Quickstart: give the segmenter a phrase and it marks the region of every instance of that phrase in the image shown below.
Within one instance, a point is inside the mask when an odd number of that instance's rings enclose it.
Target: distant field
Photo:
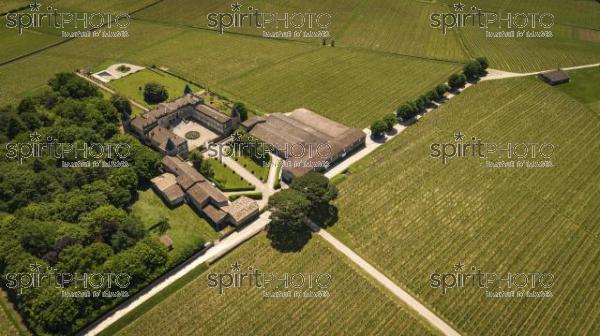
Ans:
[[[512,11],[516,13],[549,13],[553,14],[556,22],[561,24],[585,27],[596,29],[600,29],[600,22],[598,19],[598,12],[600,9],[600,3],[594,0],[472,0],[467,3],[468,6],[475,5],[480,8],[488,10],[497,10]],[[454,0],[442,0],[439,2],[444,2],[450,6],[457,2]]]
[[[2,0],[4,1],[0,1],[0,13],[4,13],[12,10],[26,6],[28,6],[29,2],[28,0]]]
[[[0,44],[3,48],[0,48],[0,62],[8,60],[36,50],[52,44],[60,40],[59,36],[48,34],[39,31],[29,30],[25,30],[20,35],[17,29],[8,29],[3,26],[0,29]]]
[[[492,68],[516,72],[529,72],[600,62],[600,44],[598,38],[600,2],[589,0],[475,0],[466,3],[467,7],[474,5],[483,10],[506,13],[549,13],[553,15],[555,24],[550,30],[554,36],[549,38],[486,38],[485,33],[486,29],[472,28],[452,29],[460,33],[468,50],[472,57],[485,56],[490,60]],[[446,12],[454,12],[452,6],[457,1],[449,0],[443,0],[447,5]],[[488,31],[498,31],[492,26]],[[507,31],[516,29],[501,29]]]
[[[461,33],[472,55],[485,55],[491,63],[490,67],[515,72],[531,72],[600,62],[600,44],[581,40],[578,35],[578,28],[557,24],[551,30],[555,37],[549,38],[486,38],[485,31],[477,28],[462,29]]]
[[[432,12],[444,11],[446,7],[434,2],[417,1],[378,0],[380,1],[362,1],[355,9],[351,21],[343,33],[339,41],[339,45],[361,47],[379,51],[383,51],[423,57],[459,61],[464,61],[467,57],[461,45],[457,34],[451,33],[444,36],[429,26],[429,17]]]
[[[259,8],[261,12],[298,13],[308,12],[315,13],[329,13],[332,17],[331,24],[327,29],[338,46],[366,48],[376,50],[425,57],[456,60],[462,61],[466,57],[455,34],[444,38],[429,27],[428,19],[429,13],[440,10],[444,7],[434,2],[402,1],[389,0],[365,1],[353,0],[347,1],[325,0],[289,0],[282,2],[259,0],[252,3],[253,8]],[[134,17],[146,20],[158,21],[170,24],[178,24],[207,29],[208,20],[206,14],[214,12],[230,12],[230,1],[196,0],[174,0],[163,2],[137,13]],[[228,29],[226,31],[261,36],[262,30],[250,27]],[[298,38],[297,40],[319,46],[321,38]],[[167,17],[163,16],[165,12],[172,13]],[[280,26],[279,30],[287,30]],[[242,10],[247,10],[243,5]]]
[[[162,200],[151,188],[147,190],[138,192],[139,198],[132,206],[134,214],[140,217],[146,228],[150,228],[156,224],[160,218],[164,217],[168,219],[171,227],[166,233],[174,242],[173,250],[169,254],[170,261],[181,261],[181,257],[187,257],[192,252],[200,249],[202,243],[211,241],[220,235],[203,219],[190,208],[187,204],[183,204],[174,209],[169,209]]]
[[[144,105],[151,107],[152,105],[144,101],[143,93],[143,89],[146,83],[155,82],[164,85],[167,89],[169,96],[168,100],[172,100],[183,95],[186,84],[189,85],[193,92],[196,92],[201,89],[195,85],[191,84],[171,75],[151,69],[145,69],[116,80],[112,81],[108,83],[108,86]]]
[[[483,82],[472,87],[431,113],[351,169],[352,174],[339,184],[339,222],[329,230],[399,283],[411,291],[453,324],[465,335],[479,335],[484,329],[487,335],[527,334],[564,335],[569,334],[600,335],[600,293],[597,289],[600,285],[600,246],[598,242],[600,231],[600,175],[598,158],[600,122],[597,115],[572,98],[532,77],[524,78]],[[445,295],[430,286],[431,272],[453,272],[457,262],[463,262],[467,271],[474,265],[483,272],[552,272],[555,277],[552,298],[486,298],[484,288],[453,288]],[[488,143],[551,143],[556,146],[552,168],[485,168],[483,160],[475,158],[454,158],[446,165],[430,157],[431,143],[454,143],[458,131],[466,135],[465,143],[474,137]]]
[[[153,308],[120,331],[117,335],[145,335],[222,334],[225,329],[230,335],[315,335],[325,330],[332,335],[355,335],[368,334],[395,335],[425,335],[434,333],[430,328],[389,297],[361,273],[348,266],[347,261],[330,250],[329,246],[317,237],[313,238],[301,253],[282,254],[271,248],[264,235],[250,240],[210,268],[207,272],[218,273],[231,271],[231,264],[240,263],[242,272],[251,266],[261,271],[281,274],[286,273],[313,273],[328,272],[333,278],[329,298],[262,298],[263,289],[253,287],[231,288],[221,295],[218,290],[207,286],[207,274],[203,274]]]
[[[237,78],[220,82],[218,87],[233,97],[238,97],[269,112],[287,112],[299,107],[305,107],[348,126],[367,127],[372,121],[392,112],[402,103],[410,99],[414,99],[439,84],[445,82],[448,76],[459,69],[459,65],[448,63],[423,60],[384,53],[377,53],[339,48],[322,48],[276,64],[249,72]]]

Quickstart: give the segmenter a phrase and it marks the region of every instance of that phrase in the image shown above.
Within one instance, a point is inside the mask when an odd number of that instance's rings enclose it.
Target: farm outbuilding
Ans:
[[[559,69],[559,70],[540,73],[537,77],[552,86],[570,82],[570,78],[568,74],[564,71]]]

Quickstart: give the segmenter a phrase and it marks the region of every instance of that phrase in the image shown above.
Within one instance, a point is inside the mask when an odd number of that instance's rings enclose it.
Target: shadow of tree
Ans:
[[[311,238],[312,236],[312,232],[309,227],[305,225],[299,226],[284,225],[270,225],[267,234],[267,238],[271,240],[271,246],[280,252],[285,253],[301,251]]]
[[[338,220],[338,208],[331,204],[319,204],[313,212],[309,217],[314,223],[323,228],[327,228],[333,226]]]

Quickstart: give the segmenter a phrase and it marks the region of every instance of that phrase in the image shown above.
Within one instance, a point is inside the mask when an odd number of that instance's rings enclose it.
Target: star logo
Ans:
[[[463,271],[464,267],[464,264],[463,263],[459,261],[459,262],[454,265],[455,272],[456,271]]]
[[[29,6],[31,11],[39,11],[42,5],[40,3],[34,2],[35,3],[30,3]]]
[[[459,2],[460,3],[455,3],[453,6],[455,11],[463,11],[465,7],[465,5],[463,3]]]
[[[240,271],[241,269],[241,264],[240,264],[237,262],[233,264],[231,264],[231,267],[232,271]]]
[[[231,4],[231,8],[233,12],[237,11],[238,13],[241,9],[241,4],[239,2],[235,2],[237,3]]]
[[[241,134],[237,132],[233,134],[233,141],[236,142],[240,142],[241,140]]]
[[[35,131],[34,132],[30,134],[30,140],[33,142],[39,142],[41,138],[41,135]]]
[[[465,133],[464,135],[463,133],[459,131],[459,132],[454,135],[455,137],[455,141],[463,141],[465,137]]]

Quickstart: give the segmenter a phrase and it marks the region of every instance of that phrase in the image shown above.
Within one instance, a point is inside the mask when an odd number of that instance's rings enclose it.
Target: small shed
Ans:
[[[559,69],[560,70],[546,72],[538,74],[538,78],[539,78],[548,84],[552,86],[570,82],[570,78],[567,72],[564,71]]]
[[[170,252],[173,248],[173,242],[171,238],[167,235],[161,235],[159,238],[160,242],[167,247],[167,248]]]

